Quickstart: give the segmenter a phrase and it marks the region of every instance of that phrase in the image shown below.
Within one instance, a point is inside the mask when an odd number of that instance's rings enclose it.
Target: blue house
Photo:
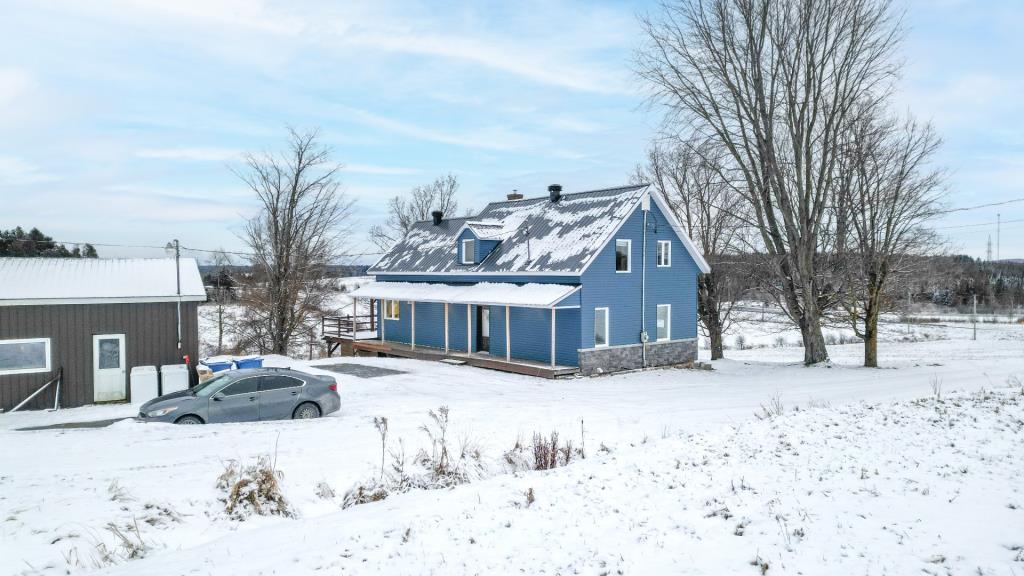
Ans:
[[[408,357],[447,357],[482,366],[550,377],[578,372],[589,374],[693,362],[697,351],[697,276],[710,270],[661,195],[644,185],[563,194],[561,186],[551,185],[547,196],[527,199],[512,193],[506,201],[489,203],[477,216],[454,218],[435,212],[432,220],[416,223],[404,238],[368,270],[376,280],[351,293],[354,297],[373,299],[379,319],[375,339],[354,342],[357,351]]]

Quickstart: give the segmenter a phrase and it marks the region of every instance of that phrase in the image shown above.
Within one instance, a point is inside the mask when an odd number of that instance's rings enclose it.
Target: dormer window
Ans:
[[[474,259],[475,252],[474,247],[474,240],[470,239],[462,239],[461,262],[463,264],[474,264],[475,260]]]

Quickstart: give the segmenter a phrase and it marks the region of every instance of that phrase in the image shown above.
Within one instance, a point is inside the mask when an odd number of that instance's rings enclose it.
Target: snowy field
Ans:
[[[661,370],[602,377],[549,381],[467,367],[398,359],[331,359],[305,363],[276,357],[273,362],[316,372],[315,364],[350,362],[399,370],[401,374],[365,379],[339,375],[343,411],[322,420],[181,427],[124,421],[99,429],[16,431],[20,427],[131,416],[131,406],[110,406],[0,415],[0,574],[116,573],[121,574],[663,574],[827,574],[1024,574],[1024,394],[1014,378],[1024,378],[1024,325],[980,325],[977,342],[961,329],[911,326],[910,339],[891,331],[880,348],[881,370],[859,368],[860,344],[831,345],[832,367],[803,368],[799,346],[729,350],[713,371]],[[402,446],[410,454],[428,445],[420,426],[438,406],[449,406],[453,444],[468,440],[480,448],[479,469],[470,483],[444,490],[418,490],[342,510],[343,494],[381,472],[381,442],[372,418],[389,418],[388,452]],[[298,517],[229,518],[215,482],[231,459],[248,465],[266,453],[275,458],[283,492]],[[552,471],[510,471],[503,456],[516,442],[553,431],[585,448],[586,457]],[[783,414],[765,418],[765,407]]]

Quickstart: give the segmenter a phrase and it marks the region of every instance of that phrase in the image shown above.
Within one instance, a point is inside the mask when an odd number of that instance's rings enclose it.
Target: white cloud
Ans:
[[[344,172],[375,175],[413,175],[423,173],[420,169],[398,167],[394,167],[354,163],[344,163],[342,170]]]
[[[6,156],[0,156],[0,185],[16,186],[33,184],[56,181],[59,177],[44,172],[37,166],[14,157]]]
[[[427,128],[360,109],[344,106],[338,106],[339,118],[384,130],[416,139],[464,147],[507,151],[540,146],[545,143],[545,139],[511,131],[500,127],[481,128],[469,133],[455,133]]]
[[[142,149],[135,153],[136,157],[148,159],[184,160],[191,161],[224,161],[238,158],[241,154],[240,150],[212,147],[180,147],[178,148],[160,148]]]
[[[36,84],[29,73],[19,68],[0,68],[0,107],[6,107],[11,106],[18,100],[29,93]]]

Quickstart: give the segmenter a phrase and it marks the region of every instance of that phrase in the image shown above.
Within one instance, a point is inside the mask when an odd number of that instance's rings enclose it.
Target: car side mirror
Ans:
[[[223,395],[219,393],[217,394],[216,394],[211,398],[215,401],[222,401],[223,397]]]

